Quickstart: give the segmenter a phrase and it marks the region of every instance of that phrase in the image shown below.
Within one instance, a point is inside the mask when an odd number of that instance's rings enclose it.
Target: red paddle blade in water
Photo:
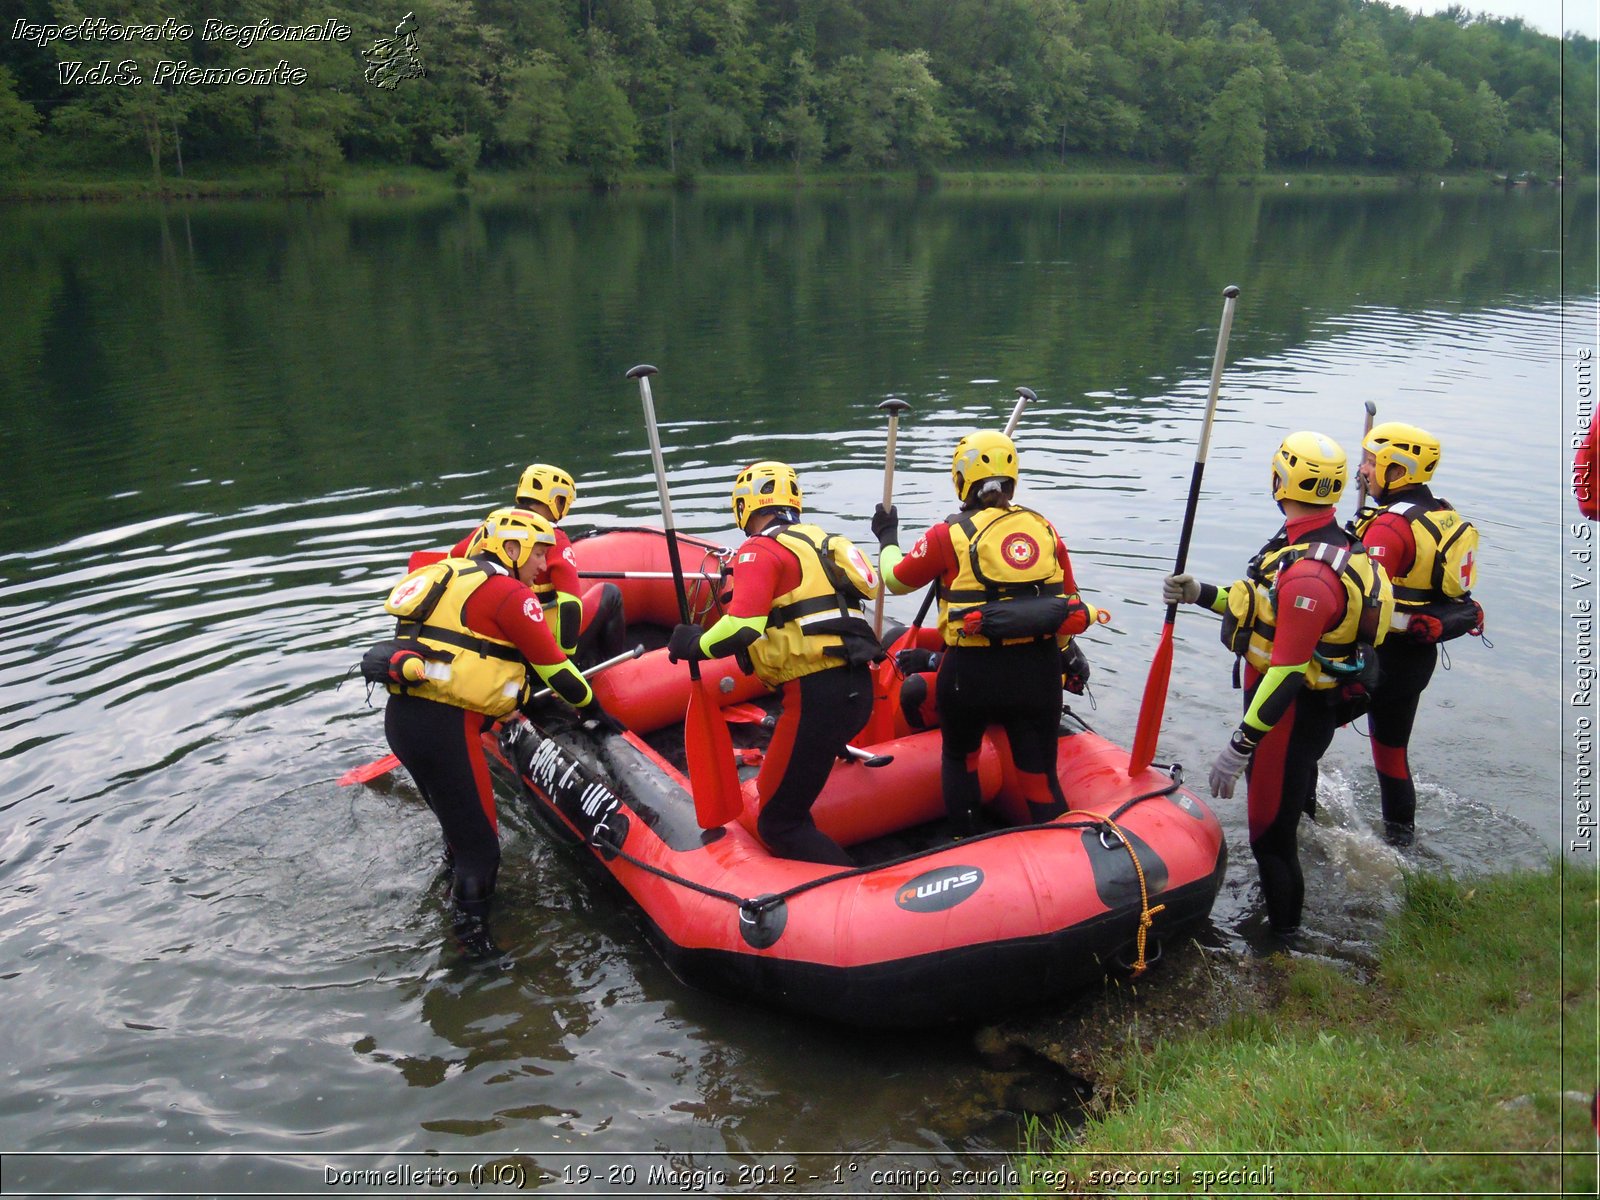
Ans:
[[[1173,656],[1173,623],[1167,621],[1164,625],[1161,639],[1152,661],[1143,696],[1139,718],[1130,754],[1129,773],[1131,777],[1143,771],[1153,760],[1165,707]]]
[[[351,769],[338,778],[337,785],[341,787],[367,782],[391,771],[400,765],[398,758],[391,754],[372,762]]]
[[[691,691],[685,722],[686,753],[689,778],[698,823],[705,829],[717,828],[736,818],[742,810],[743,805],[731,738],[709,679],[695,678]]]

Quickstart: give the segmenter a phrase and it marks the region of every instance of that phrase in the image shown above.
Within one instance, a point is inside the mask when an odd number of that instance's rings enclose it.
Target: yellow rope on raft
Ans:
[[[1139,885],[1141,900],[1141,912],[1136,938],[1136,959],[1131,968],[1132,976],[1136,978],[1147,969],[1145,954],[1148,935],[1155,915],[1163,911],[1166,907],[1163,903],[1152,908],[1149,904],[1148,887],[1144,871],[1130,839],[1111,818],[1088,813],[1081,813],[1086,816],[1094,816],[1115,833],[1128,853],[1133,864]]]

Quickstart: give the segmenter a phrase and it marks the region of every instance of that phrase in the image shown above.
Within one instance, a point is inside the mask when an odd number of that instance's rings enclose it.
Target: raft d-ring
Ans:
[[[1144,961],[1141,967],[1137,960],[1141,955],[1137,946],[1127,945],[1111,957],[1110,962],[1115,969],[1138,975],[1161,960],[1164,949],[1162,940],[1157,938],[1147,942],[1146,950],[1153,950],[1153,954],[1143,955]]]
[[[739,905],[741,912],[752,917],[758,916],[774,909],[783,903],[783,898],[776,894],[766,894],[759,896],[742,900]]]
[[[787,906],[782,895],[770,894],[739,901],[739,932],[746,943],[755,949],[767,949],[781,937],[787,923]]]
[[[1130,848],[1120,832],[1102,825],[1098,835],[1103,847],[1108,850]],[[1116,833],[1117,841],[1108,841],[1108,833]]]

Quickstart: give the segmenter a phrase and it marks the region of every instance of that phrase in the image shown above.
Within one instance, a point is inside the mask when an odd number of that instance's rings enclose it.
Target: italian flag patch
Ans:
[[[1317,607],[1317,603],[1313,598],[1302,596],[1295,598],[1294,603],[1295,608],[1310,612],[1315,611]]]

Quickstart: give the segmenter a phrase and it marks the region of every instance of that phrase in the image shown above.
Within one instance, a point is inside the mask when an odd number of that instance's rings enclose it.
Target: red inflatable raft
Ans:
[[[618,572],[631,639],[657,648],[594,676],[596,695],[629,729],[627,736],[596,736],[556,701],[502,730],[492,747],[552,830],[581,846],[636,904],[651,937],[677,976],[692,985],[854,1025],[907,1027],[988,1018],[1080,988],[1114,965],[1133,966],[1155,957],[1160,940],[1207,916],[1223,877],[1226,846],[1217,820],[1205,804],[1157,767],[1127,777],[1128,752],[1100,737],[1069,712],[1063,719],[1058,775],[1072,811],[1044,825],[1026,825],[1004,736],[997,728],[986,739],[979,770],[993,831],[953,843],[944,832],[937,730],[912,731],[899,714],[897,675],[890,660],[880,665],[877,707],[860,743],[873,756],[893,757],[888,765],[840,762],[813,811],[818,824],[863,864],[851,870],[773,857],[755,835],[754,769],[766,732],[759,718],[776,700],[729,659],[701,664],[727,709],[744,776],[744,814],[720,829],[700,829],[684,764],[682,724],[690,687],[686,665],[668,663],[662,643],[679,615],[663,531],[634,529],[596,533],[573,542],[581,573]],[[692,606],[700,620],[715,620],[722,559],[716,546],[679,535]],[[896,645],[937,645],[936,630],[901,631]]]

